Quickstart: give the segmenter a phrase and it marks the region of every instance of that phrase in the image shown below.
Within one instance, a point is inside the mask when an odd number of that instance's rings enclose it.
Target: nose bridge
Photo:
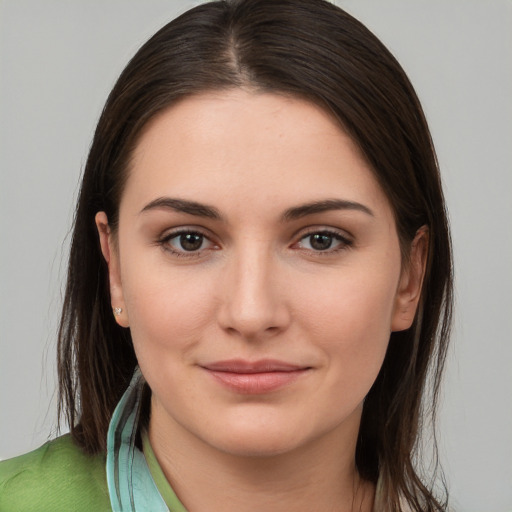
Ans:
[[[279,280],[278,271],[279,263],[268,244],[259,243],[254,239],[241,244],[234,252],[230,258],[222,311],[220,320],[224,328],[237,332],[244,337],[249,338],[256,337],[265,333],[274,332],[282,329],[286,326],[288,319],[285,302],[279,287]]]

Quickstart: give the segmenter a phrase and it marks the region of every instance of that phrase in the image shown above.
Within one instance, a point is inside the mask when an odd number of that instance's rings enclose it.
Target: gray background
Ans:
[[[440,418],[441,446],[444,464],[457,510],[471,512],[512,512],[512,200],[512,98],[512,4],[510,0],[338,0],[338,4],[359,18],[383,40],[404,66],[422,99],[437,147],[452,222],[457,278],[457,316]],[[114,80],[140,44],[165,22],[198,2],[162,0],[4,0],[0,5],[0,423],[0,459],[35,448],[46,440],[55,425],[55,335],[68,244],[67,239],[79,178],[97,118]]]

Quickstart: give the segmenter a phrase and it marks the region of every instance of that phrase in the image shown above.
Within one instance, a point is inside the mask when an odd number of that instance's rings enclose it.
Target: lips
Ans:
[[[242,394],[263,394],[278,390],[291,384],[308,372],[312,368],[276,360],[267,359],[252,362],[241,360],[231,360],[214,362],[202,366],[217,382],[232,391]]]

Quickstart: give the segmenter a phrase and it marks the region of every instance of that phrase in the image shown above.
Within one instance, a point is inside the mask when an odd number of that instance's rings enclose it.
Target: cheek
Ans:
[[[134,346],[138,356],[162,357],[164,351],[170,353],[176,350],[182,351],[193,347],[211,317],[212,303],[212,292],[208,286],[208,281],[192,275],[186,270],[171,271],[168,265],[157,263],[145,265],[139,260],[138,264],[127,263],[124,269],[123,292],[127,309]]]
[[[338,329],[342,332],[374,332],[382,329],[389,335],[391,328],[391,319],[395,301],[396,291],[399,275],[399,270],[383,273],[373,272],[367,267],[361,269],[353,268],[338,270],[334,270],[331,275],[319,282],[307,282],[293,292],[299,303],[303,303],[298,308],[302,310],[300,316],[304,315],[318,325],[329,330]]]
[[[347,273],[340,272],[338,276],[326,281],[323,287],[310,287],[313,292],[309,294],[308,300],[302,304],[298,316],[301,320],[305,330],[310,332],[317,345],[323,352],[332,370],[331,375],[333,383],[343,381],[343,386],[360,386],[363,396],[367,393],[379,371],[387,349],[391,330],[391,321],[399,272],[398,268],[386,274],[371,271],[367,269],[359,271],[353,268]],[[302,296],[297,289],[296,296]]]
[[[138,363],[151,389],[159,396],[165,396],[169,402],[180,401],[181,396],[192,396],[194,392],[193,383],[184,370],[189,364],[205,330],[207,330],[211,315],[212,302],[209,298],[210,293],[203,280],[187,278],[186,273],[178,272],[170,273],[168,269],[153,267],[150,272],[139,271],[136,277],[128,268],[126,274],[130,279],[123,286],[130,323],[131,334]],[[169,389],[180,389],[182,393],[173,393],[169,395]]]

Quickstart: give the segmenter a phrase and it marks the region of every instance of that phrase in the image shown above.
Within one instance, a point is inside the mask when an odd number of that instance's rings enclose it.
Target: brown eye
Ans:
[[[196,232],[182,232],[167,238],[166,243],[174,252],[182,253],[185,252],[196,252],[208,247],[211,243],[203,234]]]
[[[310,233],[302,237],[299,242],[299,247],[310,251],[319,252],[325,252],[329,253],[352,246],[352,241],[338,233],[327,231],[316,232]]]
[[[179,243],[182,248],[187,251],[195,251],[200,249],[203,243],[203,236],[196,233],[186,233],[188,234],[183,234],[179,236]]]
[[[323,251],[328,249],[332,246],[333,240],[333,236],[328,234],[321,233],[317,233],[309,236],[310,242],[310,246],[315,250]]]

